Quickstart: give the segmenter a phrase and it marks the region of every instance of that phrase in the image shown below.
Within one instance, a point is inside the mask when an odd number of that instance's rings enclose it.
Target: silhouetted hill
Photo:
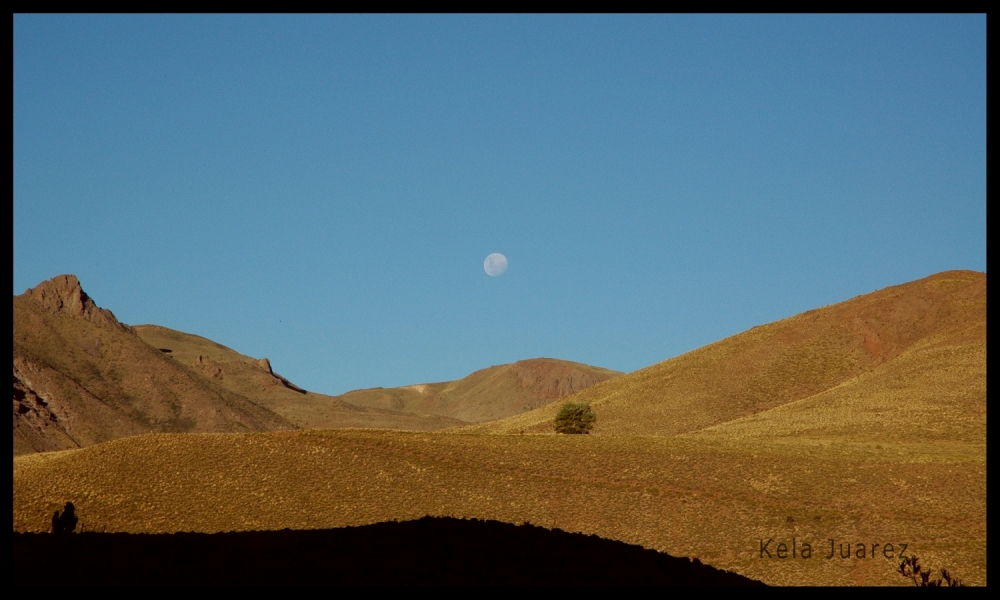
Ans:
[[[519,585],[678,586],[750,586],[762,583],[712,566],[612,540],[532,526],[488,521],[425,517],[418,520],[325,530],[295,530],[206,534],[123,534],[82,533],[59,536],[48,534],[14,534],[14,586],[109,585],[225,585],[498,586]]]

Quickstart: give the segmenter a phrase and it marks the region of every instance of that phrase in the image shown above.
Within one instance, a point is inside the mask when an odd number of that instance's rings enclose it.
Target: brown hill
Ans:
[[[898,286],[894,286],[750,330],[680,356],[594,386],[571,396],[572,401],[590,402],[598,416],[594,434],[677,435],[719,426],[713,436],[798,436],[809,430],[831,438],[867,440],[876,435],[899,441],[933,438],[974,443],[985,443],[985,346],[986,274],[968,271],[950,271]],[[516,417],[473,427],[467,431],[499,432],[551,432],[557,403]]]
[[[163,353],[143,342],[131,327],[121,324],[110,311],[98,307],[83,291],[75,275],[61,275],[13,298],[14,454],[81,447],[128,435],[152,432],[215,432],[287,429],[293,426],[276,414],[207,380],[165,358]]]
[[[337,397],[306,391],[273,371],[268,358],[254,359],[206,338],[155,325],[138,325],[134,328],[139,338],[157,349],[171,361],[194,371],[200,376],[233,393],[250,399],[301,428],[343,428],[348,427],[402,429],[420,431],[433,430],[467,424],[457,419],[414,411],[407,412],[379,407],[357,406]]]
[[[567,395],[619,375],[619,372],[568,361],[545,358],[537,358],[482,369],[456,381],[415,385],[387,389],[379,388],[353,391],[343,394],[340,399],[353,405],[395,410],[413,413],[440,415],[475,423],[504,418],[539,408]]]
[[[272,371],[268,359],[252,359],[204,338],[152,325],[133,327],[120,323],[111,311],[98,307],[83,290],[75,275],[60,275],[14,298],[14,425],[14,454],[77,448],[125,436],[153,432],[213,432],[262,431],[300,427],[366,427],[421,430],[438,429],[465,423],[454,419],[353,406],[329,396],[307,392]]]

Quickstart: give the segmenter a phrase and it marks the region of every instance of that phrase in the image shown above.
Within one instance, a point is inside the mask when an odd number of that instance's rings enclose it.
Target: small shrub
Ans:
[[[584,403],[568,403],[563,404],[555,419],[554,426],[556,433],[575,434],[587,434],[593,427],[596,421],[596,415],[590,406]]]
[[[918,557],[912,556],[903,560],[898,569],[899,574],[912,580],[915,586],[920,587],[963,587],[966,585],[959,579],[954,577],[944,568],[940,569],[941,577],[935,579],[931,579],[931,570],[923,570],[923,568],[919,563]]]
[[[78,522],[78,518],[75,513],[75,507],[72,502],[66,502],[62,515],[57,509],[52,517],[52,533],[60,535],[74,532]]]

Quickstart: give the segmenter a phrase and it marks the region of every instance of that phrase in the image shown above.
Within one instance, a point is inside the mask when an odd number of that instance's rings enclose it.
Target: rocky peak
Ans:
[[[98,307],[82,288],[76,276],[71,274],[63,274],[55,277],[27,290],[24,295],[39,304],[46,311],[55,314],[80,318],[87,320],[99,327],[119,330],[135,334],[134,330],[129,326],[119,322],[111,311]]]
[[[268,358],[261,358],[257,363],[258,367],[270,374],[274,373],[273,372]]]

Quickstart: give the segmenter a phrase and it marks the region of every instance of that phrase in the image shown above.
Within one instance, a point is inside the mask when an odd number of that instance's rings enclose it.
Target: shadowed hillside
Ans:
[[[139,338],[132,327],[119,323],[110,311],[98,308],[82,289],[75,276],[63,274],[13,298],[14,454],[85,446],[128,435],[152,432],[222,432],[282,429],[293,427],[287,420],[241,396],[196,376],[188,369],[175,364]]]
[[[635,434],[672,435],[692,432],[743,418],[763,432],[823,431],[825,436],[846,435],[861,438],[878,432],[899,439],[941,429],[937,437],[983,443],[985,431],[985,344],[986,274],[968,271],[949,271],[907,284],[891,287],[753,329],[646,368],[593,386],[570,397],[575,402],[590,402],[599,416],[593,434]],[[471,427],[470,431],[503,433],[551,431],[558,404],[500,421]],[[772,411],[771,426],[750,416]],[[797,420],[797,425],[773,424],[786,416]],[[795,402],[803,409],[775,409]],[[915,411],[924,418],[906,421]],[[751,431],[741,424],[739,436]]]
[[[416,521],[383,523],[343,529],[198,534],[194,533],[147,535],[86,533],[69,536],[14,534],[14,585],[362,585],[366,586],[463,585],[596,585],[729,586],[762,585],[756,581],[703,564],[611,540],[526,525],[519,526],[500,522],[426,517]]]
[[[509,417],[547,405],[560,398],[616,376],[619,372],[568,361],[544,358],[538,358],[483,369],[456,381],[384,389],[380,388],[347,392],[338,398],[352,404],[424,414],[441,415],[476,423]]]

